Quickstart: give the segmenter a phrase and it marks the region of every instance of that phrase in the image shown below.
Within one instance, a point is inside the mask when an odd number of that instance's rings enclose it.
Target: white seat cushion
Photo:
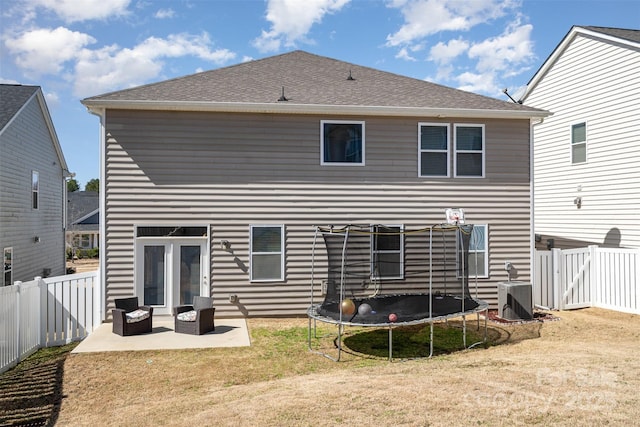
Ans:
[[[191,310],[191,311],[184,312],[177,315],[177,319],[181,321],[193,322],[196,320],[196,316],[197,314],[195,310]]]
[[[150,317],[150,313],[147,311],[140,309],[135,310],[129,313],[126,313],[126,322],[129,323],[134,323],[139,322],[146,319]]]

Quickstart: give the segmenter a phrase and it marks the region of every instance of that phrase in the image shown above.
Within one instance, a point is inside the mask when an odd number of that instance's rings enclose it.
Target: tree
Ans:
[[[78,191],[80,187],[78,182],[76,179],[72,178],[67,181],[67,191],[69,192],[73,192]]]
[[[94,179],[89,180],[85,186],[85,191],[88,191],[99,192],[100,185],[99,184],[99,179],[96,178]]]

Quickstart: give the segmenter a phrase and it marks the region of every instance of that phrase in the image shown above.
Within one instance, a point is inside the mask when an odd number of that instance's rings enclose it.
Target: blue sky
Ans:
[[[79,102],[86,97],[300,49],[313,53],[503,99],[502,89],[507,87],[512,95],[525,85],[574,24],[640,29],[640,0],[470,0],[264,0],[172,0],[0,0],[0,82],[42,86],[67,163],[83,188],[88,180],[99,177],[99,122]]]

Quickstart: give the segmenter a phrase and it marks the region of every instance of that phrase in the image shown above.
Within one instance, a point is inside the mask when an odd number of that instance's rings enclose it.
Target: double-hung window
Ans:
[[[371,259],[371,275],[373,279],[402,279],[404,275],[404,237],[402,233],[403,229],[403,225],[374,225],[372,228],[371,246],[372,250]]]
[[[469,245],[469,255],[468,259],[469,269],[469,277],[488,278],[488,248],[487,225],[474,225]]]
[[[450,160],[449,153],[449,124],[419,123],[419,177],[450,177],[449,167]]]
[[[485,149],[485,136],[484,125],[478,124],[454,124],[454,135],[455,155],[454,168],[456,177],[484,177]]]
[[[581,163],[585,163],[587,154],[587,144],[586,125],[585,121],[580,123],[574,124],[571,127],[571,164]]]
[[[8,286],[12,284],[13,280],[12,272],[13,268],[13,248],[9,247],[10,248],[4,248],[4,252],[3,256],[4,262],[4,270],[3,285]]]
[[[468,277],[489,278],[488,267],[488,242],[487,225],[480,225],[474,224],[468,245],[468,262],[466,267],[468,271],[463,272],[462,256],[464,252],[462,235],[458,235],[457,244],[457,257],[458,275],[462,276],[464,272]],[[460,230],[460,234],[465,231]]]
[[[364,166],[365,162],[365,123],[362,121],[327,121],[323,120],[321,123],[321,165]]]
[[[284,225],[250,225],[250,277],[251,281],[279,281],[284,280]]]
[[[32,171],[32,208],[34,209],[38,209],[39,205],[39,173],[36,171]]]

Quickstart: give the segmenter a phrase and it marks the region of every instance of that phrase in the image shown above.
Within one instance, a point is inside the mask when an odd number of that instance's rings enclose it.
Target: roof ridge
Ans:
[[[285,53],[158,82],[83,99],[82,103],[90,108],[153,109],[212,111],[226,111],[298,113],[315,113],[331,111],[335,114],[355,113],[374,114],[434,114],[451,115],[456,110],[504,112],[532,112],[537,110],[501,99],[470,92],[421,79],[300,50],[293,50]],[[280,99],[283,89],[286,99]]]

